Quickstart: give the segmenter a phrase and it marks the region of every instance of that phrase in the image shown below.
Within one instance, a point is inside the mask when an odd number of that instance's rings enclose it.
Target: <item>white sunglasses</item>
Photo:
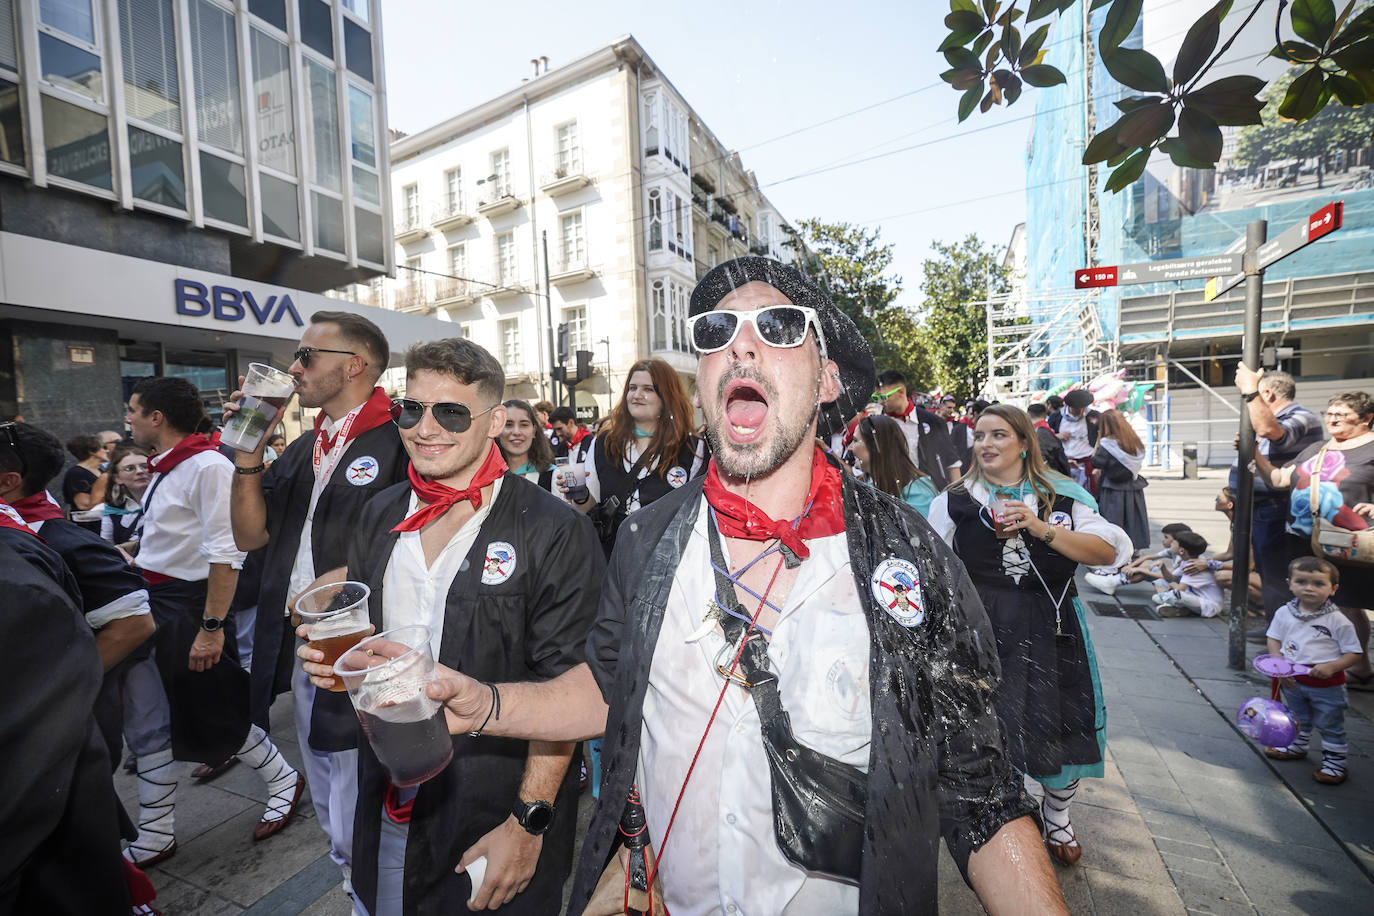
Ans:
[[[756,310],[733,310],[723,309],[703,312],[691,317],[688,321],[693,345],[697,351],[703,355],[723,350],[733,342],[743,324],[748,323],[752,325],[757,336],[768,345],[781,348],[793,348],[803,345],[808,327],[814,328],[822,359],[826,358],[825,342],[816,311],[812,308],[788,304],[771,306]]]

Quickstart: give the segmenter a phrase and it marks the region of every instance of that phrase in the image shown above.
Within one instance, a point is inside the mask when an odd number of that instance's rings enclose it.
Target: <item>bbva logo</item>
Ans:
[[[251,312],[260,325],[281,322],[284,316],[289,316],[298,327],[305,325],[289,295],[271,295],[261,306],[251,291],[222,286],[208,287],[192,280],[176,279],[175,284],[177,313],[195,317],[211,316],[224,321],[241,321]]]

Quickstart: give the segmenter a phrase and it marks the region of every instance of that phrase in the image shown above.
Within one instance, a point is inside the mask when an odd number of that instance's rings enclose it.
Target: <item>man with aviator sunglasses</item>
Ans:
[[[849,478],[813,442],[860,410],[875,385],[871,354],[854,325],[812,283],[779,262],[751,257],[723,263],[704,276],[691,297],[694,342],[703,349],[696,391],[714,453],[708,472],[634,514],[610,559],[597,620],[586,646],[586,661],[550,683],[499,684],[500,720],[487,723],[486,733],[557,740],[604,736],[604,776],[570,901],[569,913],[624,913],[627,904],[657,912],[936,912],[936,844],[941,837],[990,912],[1067,913],[1020,780],[1003,754],[992,694],[999,674],[993,632],[960,562],[912,508]],[[446,701],[450,731],[463,732],[481,725],[497,694],[463,673],[443,671],[428,695]],[[815,773],[814,757],[862,788],[858,828],[853,796],[828,787],[803,805],[788,804],[787,785]],[[807,753],[771,753],[798,737]]]
[[[330,857],[350,874],[359,723],[345,694],[314,690],[294,653],[295,633],[286,618],[288,606],[322,572],[342,566],[355,520],[371,497],[405,478],[408,459],[390,415],[391,401],[377,383],[390,358],[390,345],[376,324],[353,313],[321,311],[312,315],[290,369],[300,406],[319,409],[313,432],[295,439],[269,467],[263,467],[267,436],[253,453],[237,452],[230,507],[234,536],[241,549],[258,551],[261,576],[240,589],[235,606],[257,607],[251,692],[253,721],[265,726],[273,699],[288,690],[293,694],[296,729],[319,828],[330,838]],[[268,428],[274,429],[290,403],[282,406]],[[241,396],[236,392],[225,413],[236,410]],[[212,778],[220,768],[207,766],[201,774]]]

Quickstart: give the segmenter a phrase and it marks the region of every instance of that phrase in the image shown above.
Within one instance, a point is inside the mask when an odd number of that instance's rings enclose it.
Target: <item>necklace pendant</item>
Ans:
[[[723,620],[724,612],[713,598],[708,604],[701,626],[685,639],[685,643],[694,643],[702,639],[714,630],[719,622]]]

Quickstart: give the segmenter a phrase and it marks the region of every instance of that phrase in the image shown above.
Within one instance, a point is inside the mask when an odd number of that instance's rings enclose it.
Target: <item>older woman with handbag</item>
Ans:
[[[1323,419],[1332,439],[1309,447],[1290,463],[1275,468],[1262,453],[1256,453],[1256,469],[1275,488],[1291,488],[1288,525],[1290,558],[1315,555],[1335,563],[1340,569],[1340,584],[1332,600],[1355,626],[1362,648],[1368,645],[1371,627],[1364,609],[1374,607],[1374,501],[1374,398],[1365,392],[1345,392],[1330,399]],[[1366,649],[1359,662],[1344,672],[1348,686],[1357,689],[1374,690],[1374,676]]]

